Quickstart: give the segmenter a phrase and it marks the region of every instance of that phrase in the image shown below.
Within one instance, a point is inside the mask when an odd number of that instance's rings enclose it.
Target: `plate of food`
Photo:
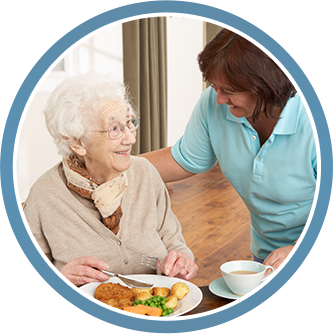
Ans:
[[[293,280],[284,285],[271,299],[273,304],[277,308],[282,312],[296,318],[304,318],[304,278],[301,279]]]
[[[202,293],[200,289],[192,283],[181,279],[159,275],[127,275],[128,277],[149,282],[154,284],[153,288],[149,289],[130,288],[114,276],[107,281],[102,283],[99,282],[89,283],[79,288],[82,292],[105,304],[104,306],[126,311],[133,314],[153,316],[162,318],[174,316],[179,316],[187,313],[199,305],[202,300]]]

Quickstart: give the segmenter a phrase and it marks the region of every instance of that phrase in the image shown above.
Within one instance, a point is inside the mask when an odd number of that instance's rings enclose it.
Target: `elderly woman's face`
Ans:
[[[136,141],[136,132],[130,132],[128,128],[124,127],[122,135],[119,139],[110,139],[107,132],[96,132],[99,131],[107,131],[117,123],[125,124],[129,116],[128,106],[122,101],[109,101],[111,102],[104,103],[97,113],[89,126],[91,133],[90,137],[85,140],[86,154],[83,156],[86,168],[88,171],[98,182],[103,183],[116,177],[122,172],[128,169],[131,165],[130,154],[132,146]]]

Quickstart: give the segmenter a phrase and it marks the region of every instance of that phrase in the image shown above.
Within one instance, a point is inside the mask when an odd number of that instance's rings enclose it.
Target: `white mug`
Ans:
[[[47,318],[50,313],[51,304],[50,299],[44,296],[40,295],[18,295],[16,303],[17,310],[16,317],[19,318]]]
[[[258,262],[250,261],[246,261],[240,260],[238,261],[233,261],[224,263],[220,267],[221,272],[225,282],[233,294],[240,295],[240,296],[244,295],[252,290],[265,280],[274,272],[274,267],[267,265],[266,266]],[[264,276],[267,269],[271,269],[271,272],[265,278]]]

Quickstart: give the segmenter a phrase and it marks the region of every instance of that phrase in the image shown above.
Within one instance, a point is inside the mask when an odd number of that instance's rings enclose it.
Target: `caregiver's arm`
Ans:
[[[171,147],[165,148],[150,152],[140,155],[148,160],[153,164],[160,174],[164,182],[171,182],[181,180],[190,177],[196,174],[187,171],[178,164],[173,157],[171,153]]]

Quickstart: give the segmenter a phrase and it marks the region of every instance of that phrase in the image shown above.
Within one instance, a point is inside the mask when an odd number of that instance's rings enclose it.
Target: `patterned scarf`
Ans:
[[[94,204],[99,211],[102,217],[102,223],[107,227],[116,235],[119,230],[120,220],[123,214],[120,204],[120,201],[128,185],[127,182],[127,178],[125,172],[124,172],[114,179],[113,179],[102,184],[99,184],[95,179],[91,177],[87,170],[83,167],[79,160],[76,156],[71,156],[68,158],[63,160],[64,171],[67,179],[68,186],[82,197],[94,200]]]

